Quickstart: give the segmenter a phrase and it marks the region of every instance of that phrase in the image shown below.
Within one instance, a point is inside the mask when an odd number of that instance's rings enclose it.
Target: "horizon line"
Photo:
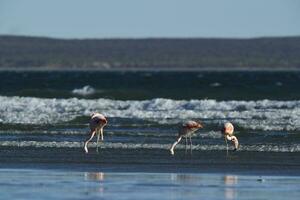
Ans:
[[[236,40],[242,40],[263,39],[268,39],[275,38],[273,39],[280,38],[295,38],[300,37],[300,35],[295,35],[267,36],[244,37],[167,37],[163,36],[155,37],[98,37],[100,38],[94,37],[71,37],[73,38],[65,37],[57,37],[47,36],[31,35],[27,35],[7,34],[1,34],[0,32],[0,37],[13,37],[34,38],[48,39],[67,40],[145,40],[164,39],[169,40],[175,39],[179,39],[177,40],[184,39],[215,39]]]

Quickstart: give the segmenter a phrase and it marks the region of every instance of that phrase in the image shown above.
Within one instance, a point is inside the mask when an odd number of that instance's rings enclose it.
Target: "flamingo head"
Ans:
[[[199,120],[197,123],[197,128],[203,128],[204,127],[203,124],[203,122],[202,124]]]

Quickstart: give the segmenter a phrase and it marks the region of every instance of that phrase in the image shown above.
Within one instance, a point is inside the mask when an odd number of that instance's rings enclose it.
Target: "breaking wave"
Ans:
[[[253,130],[271,130],[276,131],[285,130],[289,131],[300,130],[300,101],[280,101],[270,100],[248,101],[227,101],[205,100],[184,100],[156,99],[139,101],[131,100],[126,101],[106,99],[92,99],[94,100],[73,98],[65,99],[49,99],[29,97],[14,97],[0,96],[0,123],[5,124],[52,124],[66,122],[73,120],[78,117],[87,116],[96,111],[102,113],[108,117],[129,118],[140,119],[163,124],[170,123],[177,123],[183,120],[190,119],[199,119],[203,120],[207,123],[217,124],[229,120],[242,128]]]
[[[86,86],[85,86],[82,88],[77,88],[73,90],[72,89],[72,93],[76,95],[87,96],[91,95],[95,93],[95,89],[92,87],[88,85]]]

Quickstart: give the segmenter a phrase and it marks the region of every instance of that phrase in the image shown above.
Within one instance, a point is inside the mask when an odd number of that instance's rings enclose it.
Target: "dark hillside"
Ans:
[[[77,68],[128,68],[130,67],[151,69],[152,68],[225,68],[227,67],[234,68],[300,68],[300,37],[274,38],[242,39],[103,39],[71,40],[55,39],[32,37],[6,36],[0,36],[0,67],[4,68],[17,67]]]

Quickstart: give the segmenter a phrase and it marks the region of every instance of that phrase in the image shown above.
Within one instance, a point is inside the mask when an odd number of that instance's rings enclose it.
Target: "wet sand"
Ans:
[[[175,156],[171,156],[167,150],[153,149],[100,149],[98,155],[92,147],[89,154],[85,154],[81,148],[56,148],[0,147],[0,168],[10,167],[21,168],[64,169],[80,171],[87,171],[100,170],[106,172],[172,172],[176,173],[180,172],[191,173],[230,173],[245,174],[268,175],[300,175],[300,152],[251,152],[247,151],[229,152],[228,157],[225,151],[193,151],[192,155],[182,150],[177,150]]]

